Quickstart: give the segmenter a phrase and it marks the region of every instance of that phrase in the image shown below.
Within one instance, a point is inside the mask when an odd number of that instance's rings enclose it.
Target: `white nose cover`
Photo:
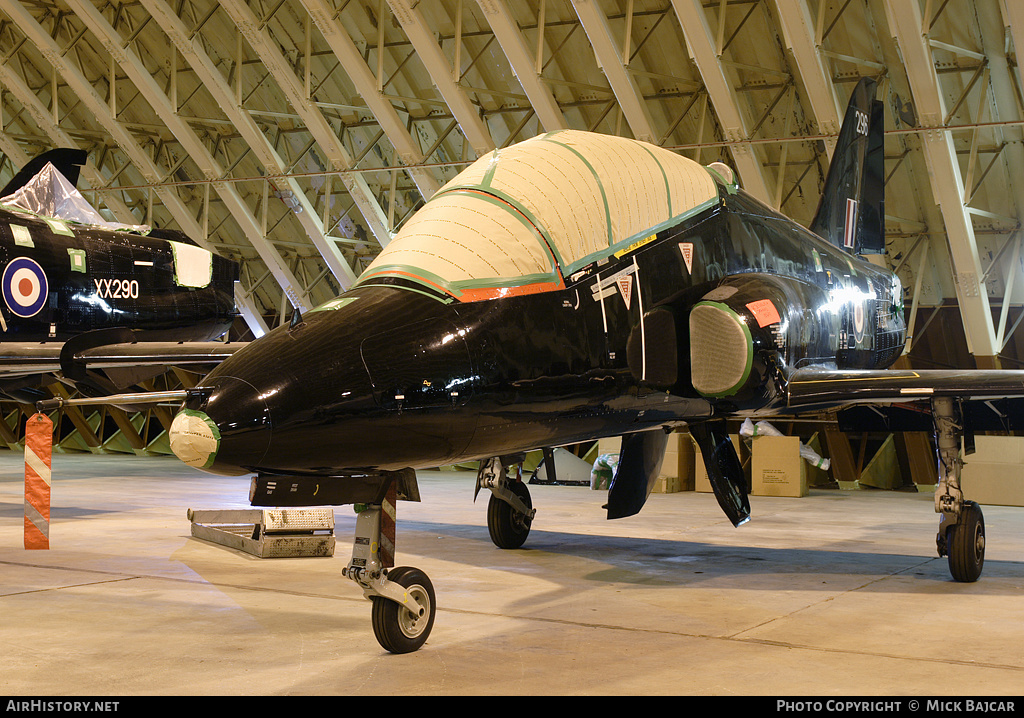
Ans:
[[[220,435],[216,424],[203,412],[185,409],[178,413],[172,423],[169,433],[170,448],[177,457],[186,464],[200,469],[207,468],[213,464],[220,444]]]

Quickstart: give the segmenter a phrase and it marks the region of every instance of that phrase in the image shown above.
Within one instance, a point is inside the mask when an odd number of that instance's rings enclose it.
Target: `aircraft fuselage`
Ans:
[[[156,341],[205,340],[219,336],[229,328],[235,316],[233,283],[237,276],[236,264],[192,245],[182,235],[181,241],[90,227],[24,213],[0,210],[0,262],[3,299],[0,309],[3,342],[65,341],[84,331],[114,327],[139,328],[138,339]],[[213,265],[206,284],[188,279],[197,270],[189,265],[204,263]]]
[[[899,285],[892,274],[837,248],[739,191],[720,186],[720,202],[565,277],[563,289],[463,302],[441,292],[388,280],[360,284],[290,328],[282,326],[228,359],[201,382],[208,394],[185,405],[217,430],[216,454],[191,462],[217,473],[345,475],[355,471],[429,467],[607,436],[620,435],[711,416],[782,410],[776,374],[811,365],[856,369],[885,367],[901,354],[905,338]],[[735,373],[721,388],[694,380],[702,374],[714,380]],[[737,364],[731,333],[748,356]]]

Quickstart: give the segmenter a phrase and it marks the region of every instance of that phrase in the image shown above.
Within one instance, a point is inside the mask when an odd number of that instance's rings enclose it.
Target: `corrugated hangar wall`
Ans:
[[[876,78],[885,108],[886,255],[880,257],[903,281],[912,340],[907,361],[916,366],[1020,366],[1022,353],[1021,217],[1024,105],[1017,49],[1024,46],[1024,8],[1010,0],[150,0],[10,0],[0,10],[0,182],[45,149],[72,146],[90,152],[79,187],[109,218],[183,230],[202,245],[241,262],[239,334],[269,328],[334,296],[349,285],[423,202],[456,173],[486,153],[547,131],[570,128],[638,138],[705,163],[720,161],[735,169],[744,188],[803,224],[813,215],[848,95],[861,75]]]

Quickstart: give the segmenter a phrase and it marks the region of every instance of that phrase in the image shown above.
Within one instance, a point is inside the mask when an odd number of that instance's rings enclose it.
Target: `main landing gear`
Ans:
[[[481,488],[490,489],[491,493],[487,514],[488,531],[493,542],[497,547],[505,549],[514,549],[522,546],[528,535],[536,512],[533,508],[527,484],[522,481],[522,456],[495,457],[482,461],[478,472],[476,489],[474,499]],[[513,465],[517,466],[516,479],[508,479],[507,468]]]
[[[940,514],[939,529],[936,539],[939,556],[947,556],[950,573],[957,582],[976,582],[982,573],[985,550],[985,527],[981,508],[977,503],[964,500],[960,484],[960,478],[963,462],[960,453],[961,438],[963,434],[963,423],[957,400],[949,397],[936,397],[931,400],[938,455],[938,482],[935,495],[935,511]]]
[[[395,488],[393,483],[382,503],[356,506],[358,511],[352,557],[343,574],[357,583],[372,603],[371,615],[374,634],[380,645],[389,652],[399,654],[416,651],[425,643],[434,623],[436,605],[434,589],[427,575],[419,569],[411,567],[388,568],[393,565],[395,530]]]

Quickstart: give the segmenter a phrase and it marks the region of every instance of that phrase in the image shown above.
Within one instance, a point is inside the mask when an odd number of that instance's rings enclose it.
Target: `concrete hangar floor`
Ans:
[[[55,455],[50,550],[23,550],[23,466],[20,454],[4,451],[0,464],[0,696],[249,695],[544,695],[657,694],[796,696],[1019,696],[1024,680],[1024,622],[1020,621],[1024,581],[1024,509],[985,506],[988,546],[984,575],[976,584],[956,584],[933,549],[937,520],[930,493],[818,490],[801,499],[752,497],[753,521],[733,529],[708,493],[654,494],[639,516],[609,523],[602,515],[605,492],[570,486],[531,486],[537,517],[525,548],[505,552],[492,546],[486,527],[486,495],[473,504],[473,473],[426,471],[419,476],[423,503],[398,505],[398,564],[417,566],[432,578],[439,606],[433,631],[423,649],[403,656],[384,653],[372,635],[369,603],[340,570],[348,563],[355,518],[350,506],[335,510],[337,547],[332,558],[262,558],[191,537],[187,509],[247,508],[248,479],[206,476],[170,458]]]

